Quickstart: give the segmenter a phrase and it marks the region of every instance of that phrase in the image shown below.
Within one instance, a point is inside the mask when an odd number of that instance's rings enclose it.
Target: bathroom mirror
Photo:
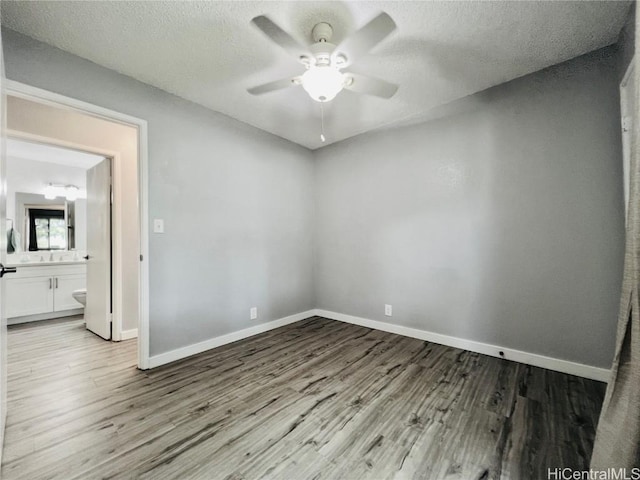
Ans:
[[[85,230],[82,216],[82,212],[86,212],[86,200],[80,199],[69,201],[63,198],[47,199],[41,194],[18,192],[15,195],[15,217],[7,224],[8,232],[12,227],[18,234],[19,247],[13,251],[9,246],[8,253],[50,250],[72,250],[83,247],[85,242],[82,236]]]
[[[20,251],[56,250],[66,250],[68,246],[69,235],[67,229],[67,202],[63,199],[58,198],[50,200],[39,194],[16,192],[15,197],[15,220],[14,227],[20,235]]]

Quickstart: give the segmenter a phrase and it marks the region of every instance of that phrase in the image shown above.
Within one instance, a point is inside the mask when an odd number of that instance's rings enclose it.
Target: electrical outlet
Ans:
[[[253,320],[257,319],[258,315],[257,307],[252,307],[250,310],[250,319]]]
[[[387,316],[391,317],[392,315],[392,305],[386,304],[385,305],[385,316]]]

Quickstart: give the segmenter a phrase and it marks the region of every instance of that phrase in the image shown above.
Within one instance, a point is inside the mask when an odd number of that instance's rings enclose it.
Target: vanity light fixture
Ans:
[[[74,201],[78,198],[79,192],[79,187],[72,185],[57,185],[50,183],[45,187],[44,195],[45,199],[52,200],[56,198],[61,196],[65,197],[69,201]]]
[[[57,189],[53,184],[49,183],[45,188],[44,195],[45,199],[52,200],[56,198],[57,196]]]
[[[67,200],[70,201],[75,201],[78,197],[79,189],[77,186],[73,185],[67,185],[65,188],[65,195]]]

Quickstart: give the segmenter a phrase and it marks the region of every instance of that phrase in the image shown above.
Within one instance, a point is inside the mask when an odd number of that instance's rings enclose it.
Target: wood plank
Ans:
[[[9,327],[9,382],[8,414],[2,470],[2,479],[144,478],[153,479],[212,478],[231,479],[318,479],[545,478],[547,467],[586,468],[604,392],[602,383],[349,324],[315,317],[243,340],[149,371],[136,370],[136,340],[117,343],[106,342],[86,331],[80,318]]]

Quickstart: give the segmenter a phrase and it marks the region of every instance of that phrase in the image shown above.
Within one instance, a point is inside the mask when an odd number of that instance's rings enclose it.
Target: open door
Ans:
[[[6,84],[4,72],[2,42],[0,36],[0,273],[4,275],[4,265],[6,262],[6,192],[5,161],[6,149],[6,99],[5,90]],[[7,324],[5,313],[5,294],[4,281],[0,280],[0,462],[2,459],[2,455],[5,425],[7,401]]]
[[[107,158],[87,171],[87,291],[85,311],[84,315],[87,329],[105,339],[111,339],[111,161]]]

